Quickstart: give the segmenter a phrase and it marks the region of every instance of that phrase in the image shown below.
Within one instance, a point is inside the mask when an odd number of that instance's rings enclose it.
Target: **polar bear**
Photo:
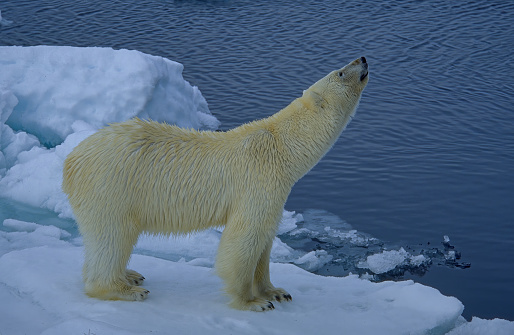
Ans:
[[[184,234],[212,227],[224,226],[216,261],[217,274],[223,279],[233,307],[241,310],[264,311],[274,308],[272,301],[288,301],[292,299],[290,294],[283,289],[274,287],[270,281],[269,258],[272,244],[285,203],[293,185],[315,165],[331,147],[354,115],[362,92],[368,81],[368,65],[365,58],[361,57],[316,82],[288,106],[270,117],[249,123],[225,132],[187,130],[171,125],[136,119],[111,125],[95,133],[80,143],[65,159],[63,173],[63,190],[67,194],[84,241],[85,257],[83,272],[86,293],[92,297],[110,300],[144,300],[150,292],[140,286],[145,278],[135,271],[126,269],[133,247],[141,233],[166,234]]]

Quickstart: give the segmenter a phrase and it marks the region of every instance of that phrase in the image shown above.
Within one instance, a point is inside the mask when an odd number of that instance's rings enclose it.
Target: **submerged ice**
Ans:
[[[169,122],[188,128],[215,129],[219,123],[210,113],[200,91],[182,79],[182,65],[166,59],[133,51],[104,48],[38,47],[0,47],[0,240],[0,334],[38,333],[48,334],[94,333],[99,334],[141,334],[150,332],[169,332],[169,324],[178,333],[226,334],[279,333],[283,334],[344,332],[358,334],[443,334],[451,330],[453,334],[472,334],[474,329],[490,327],[484,334],[514,334],[513,323],[475,319],[468,323],[460,317],[464,306],[455,298],[445,296],[435,289],[408,281],[375,283],[361,278],[384,279],[401,277],[402,271],[414,271],[435,263],[458,266],[460,255],[446,238],[442,247],[417,252],[392,246],[353,228],[335,215],[319,210],[310,210],[300,213],[284,211],[271,254],[271,276],[278,285],[286,287],[296,297],[292,304],[278,306],[274,312],[264,315],[237,311],[228,308],[219,278],[214,274],[213,267],[222,229],[212,229],[187,236],[141,236],[135,248],[131,264],[145,274],[152,295],[141,310],[141,304],[93,300],[83,294],[81,276],[83,249],[67,200],[60,188],[62,164],[67,154],[82,140],[106,124],[125,120],[135,116]],[[345,276],[341,278],[318,276],[314,274]]]

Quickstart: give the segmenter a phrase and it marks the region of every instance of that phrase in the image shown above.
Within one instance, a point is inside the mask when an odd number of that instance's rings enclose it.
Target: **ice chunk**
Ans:
[[[292,261],[299,256],[300,253],[297,252],[285,243],[281,241],[278,237],[275,237],[273,243],[271,253],[271,261],[276,262],[288,262]]]
[[[475,317],[474,316],[470,322],[463,322],[458,326],[454,329],[445,335],[510,335],[514,334],[514,322],[501,319],[486,320]]]
[[[5,219],[3,222],[3,226],[8,227],[14,230],[21,231],[31,232],[35,230],[39,227],[41,226],[36,223],[32,222],[28,222],[12,219]]]
[[[58,213],[63,217],[72,217],[72,213],[66,195],[61,191],[62,171],[63,163],[66,156],[72,150],[74,145],[85,138],[93,132],[81,132],[70,135],[64,143],[55,148],[48,149],[44,147],[35,146],[28,151],[23,151],[18,154],[17,163],[8,170],[4,177],[0,181],[0,194],[23,203],[38,207],[47,208]]]
[[[279,224],[277,235],[281,235],[289,232],[297,228],[297,224],[295,223],[303,221],[303,217],[301,214],[297,214],[293,211],[286,211],[284,210],[282,218]]]
[[[451,250],[446,254],[445,255],[445,259],[448,261],[455,261],[456,259],[456,252],[452,250]]]
[[[375,238],[370,237],[353,229],[345,231],[338,229],[334,229],[330,227],[325,227],[325,231],[331,239],[330,242],[334,238],[345,240],[348,240],[348,242],[356,246],[362,247],[366,247],[373,243],[377,242],[379,241]],[[328,238],[323,238],[323,240],[329,240]]]
[[[28,222],[12,219],[5,219],[2,225],[12,231],[4,231],[0,230],[0,256],[14,250],[28,248],[35,246],[61,246],[66,243],[61,240],[72,236],[66,231],[52,225],[42,225],[32,222]]]
[[[210,113],[205,100],[198,89],[184,80],[182,76],[183,65],[167,59],[131,50],[117,50],[93,47],[87,48],[38,46],[34,47],[0,47],[0,58],[2,62],[2,73],[0,83],[0,89],[9,89],[19,101],[5,123],[15,131],[24,131],[34,135],[49,148],[63,142],[72,131],[71,125],[77,120],[83,120],[97,129],[109,123],[126,120],[135,116],[168,122],[183,127],[216,129],[219,123]]]
[[[430,261],[423,255],[419,255],[413,256],[402,247],[398,250],[390,250],[368,256],[365,261],[359,262],[358,267],[368,269],[375,274],[381,274],[386,273],[400,267],[405,266],[409,268],[418,267]]]
[[[423,255],[418,255],[414,256],[410,256],[410,265],[414,267],[418,267],[422,265],[422,264],[426,264],[429,260]]]
[[[359,267],[363,268],[367,268],[376,274],[380,274],[385,273],[395,268],[403,263],[409,255],[402,247],[399,251],[394,250],[388,251],[384,251],[378,254],[371,255],[367,257],[365,262],[359,263]]]
[[[301,238],[302,235],[317,239],[322,242],[336,246],[340,246],[343,244],[350,244],[359,247],[368,247],[375,244],[382,244],[379,240],[368,235],[357,231],[349,224],[336,215],[323,210],[310,209],[305,211],[301,217],[296,223],[300,223],[296,229],[289,230],[285,232],[290,236],[296,236]]]
[[[308,253],[293,262],[295,264],[308,271],[314,272],[332,260],[333,256],[328,254],[325,250],[316,250]]]

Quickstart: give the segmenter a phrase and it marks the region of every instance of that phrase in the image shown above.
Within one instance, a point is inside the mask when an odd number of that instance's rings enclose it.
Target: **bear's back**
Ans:
[[[231,208],[246,206],[245,199],[258,197],[263,191],[273,189],[272,179],[255,176],[265,170],[256,163],[255,150],[245,135],[235,132],[206,132],[183,129],[172,125],[135,119],[126,122],[114,124],[100,130],[79,144],[66,159],[64,166],[63,190],[67,193],[78,221],[83,212],[87,216],[104,211],[105,204],[115,204],[117,216],[121,211],[136,219],[150,232],[186,233],[190,231],[223,224]]]

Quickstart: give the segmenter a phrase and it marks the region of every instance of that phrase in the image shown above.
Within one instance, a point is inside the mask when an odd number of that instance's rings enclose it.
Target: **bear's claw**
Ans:
[[[272,302],[268,301],[267,301],[262,304],[263,305],[252,307],[254,308],[250,308],[250,310],[259,311],[259,310],[254,307],[256,307],[260,307],[260,311],[264,312],[264,311],[268,311],[276,309]]]
[[[243,310],[248,310],[258,312],[262,312],[271,310],[275,309],[275,307],[271,301],[264,299],[260,298],[256,298],[256,299],[249,301],[244,302],[242,301],[238,302],[234,301],[231,303],[232,307]]]
[[[142,293],[140,293],[141,300],[144,300],[150,292],[149,290],[146,290]]]
[[[292,297],[288,292],[283,289],[279,288],[274,288],[268,290],[261,293],[261,297],[264,299],[272,301],[274,300],[278,302],[291,301],[292,301]]]
[[[283,299],[286,301],[292,301],[292,296],[289,294],[283,294],[281,295],[275,295],[274,297],[276,301],[281,302],[282,298]]]
[[[145,300],[150,292],[149,290],[138,288],[133,288],[134,294],[133,296],[135,301],[141,301]],[[137,291],[140,290],[142,291]]]
[[[268,301],[268,305],[267,305],[265,309],[265,307],[261,307],[262,311],[273,310],[275,308],[273,304],[272,303]]]

